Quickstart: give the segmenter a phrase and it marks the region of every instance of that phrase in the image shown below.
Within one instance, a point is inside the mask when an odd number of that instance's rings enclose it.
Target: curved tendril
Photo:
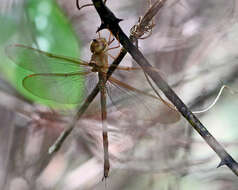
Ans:
[[[87,4],[80,6],[79,5],[79,0],[76,0],[76,6],[78,10],[80,10],[85,7],[92,6],[94,5],[92,4]],[[106,3],[106,1],[108,0],[104,0],[105,5]]]

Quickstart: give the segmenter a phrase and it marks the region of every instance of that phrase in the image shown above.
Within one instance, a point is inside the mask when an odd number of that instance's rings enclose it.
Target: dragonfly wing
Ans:
[[[52,100],[53,101],[64,104],[74,104],[79,103],[83,100],[84,96],[84,91],[81,89],[84,89],[84,76],[89,74],[90,72],[89,70],[88,72],[84,72],[68,73],[64,74],[60,73],[48,73],[36,74],[30,75],[24,78],[23,83],[24,88],[26,89],[34,95],[44,99]]]
[[[97,73],[93,73],[89,75],[88,75],[86,80],[85,81],[85,87],[87,91],[88,94],[92,92],[92,91],[96,86],[99,80],[98,79],[98,75]]]
[[[148,92],[145,92],[135,88],[116,79],[110,76],[109,80],[110,82],[108,88],[110,92],[108,92],[108,94],[111,100],[113,105],[117,107],[118,110],[129,110],[130,113],[136,113],[135,116],[137,120],[152,120],[155,118],[157,119],[159,123],[166,124],[168,124],[176,122],[180,119],[180,115],[179,114],[175,109],[171,109],[168,105],[164,104],[158,97],[153,95]]]
[[[80,66],[85,65],[83,66],[88,66],[88,63],[82,60],[77,59],[63,56],[57,55],[39,50],[28,46],[17,44],[13,45],[11,45],[6,48],[6,53],[13,62],[19,66],[27,70],[37,73],[48,73],[53,71],[54,72],[75,72],[80,70]]]

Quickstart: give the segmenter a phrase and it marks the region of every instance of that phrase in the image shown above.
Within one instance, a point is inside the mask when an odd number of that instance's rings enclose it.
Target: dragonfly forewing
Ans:
[[[88,63],[82,60],[74,58],[58,55],[39,50],[31,47],[19,44],[15,44],[8,46],[6,49],[6,53],[13,62],[24,69],[36,73],[47,73],[72,72],[81,71],[82,69],[81,65],[85,66],[89,66]]]

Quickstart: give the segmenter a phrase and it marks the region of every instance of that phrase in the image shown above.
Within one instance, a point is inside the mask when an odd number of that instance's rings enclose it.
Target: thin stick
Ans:
[[[234,174],[238,176],[238,164],[226,151],[210,133],[205,127],[197,118],[187,107],[177,95],[163,79],[159,74],[159,73],[153,70],[152,67],[141,52],[133,45],[129,39],[122,30],[118,23],[122,20],[115,17],[113,13],[105,6],[101,0],[92,0],[93,3],[101,19],[102,23],[98,30],[101,30],[106,28],[110,30],[113,34],[122,45],[130,54],[133,58],[142,68],[149,77],[154,81],[155,85],[160,88],[165,95],[175,106],[178,110],[187,120],[192,126],[201,136],[207,143],[217,154],[220,157],[221,161],[218,166],[226,165],[232,170]]]
[[[76,6],[78,9],[79,10],[85,7],[92,6],[94,4],[87,4],[80,6],[79,5],[78,0],[76,2]]]

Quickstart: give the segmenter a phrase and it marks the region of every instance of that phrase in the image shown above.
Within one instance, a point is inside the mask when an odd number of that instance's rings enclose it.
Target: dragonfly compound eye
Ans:
[[[107,48],[107,42],[104,38],[101,38],[97,39],[93,39],[91,44],[90,49],[92,53],[100,53],[104,52]]]

